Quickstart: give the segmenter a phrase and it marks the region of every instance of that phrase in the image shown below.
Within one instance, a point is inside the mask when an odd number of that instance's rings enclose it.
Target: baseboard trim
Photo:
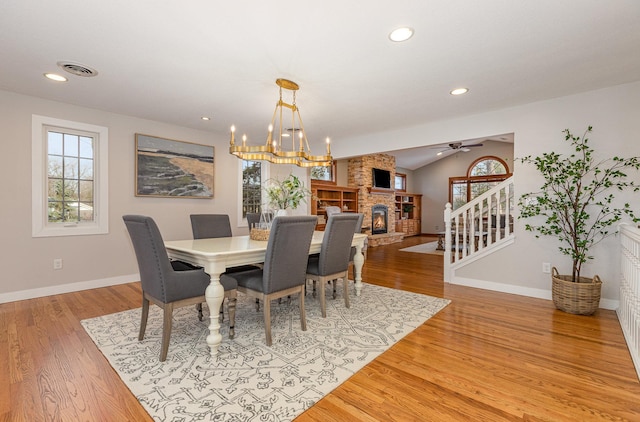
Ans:
[[[506,293],[549,300],[552,300],[552,294],[551,290],[538,289],[493,282],[489,281],[458,277],[454,276],[450,283],[452,284]],[[601,308],[609,310],[617,310],[619,306],[619,300],[601,298],[599,306]]]
[[[135,282],[140,280],[139,274],[131,274],[122,276],[72,283],[40,288],[19,291],[0,294],[0,303],[5,303],[42,297],[85,290]]]

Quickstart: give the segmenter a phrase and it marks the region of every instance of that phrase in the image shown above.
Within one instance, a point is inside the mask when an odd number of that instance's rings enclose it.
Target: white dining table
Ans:
[[[231,267],[264,262],[268,241],[253,240],[248,235],[217,238],[164,241],[168,255],[172,259],[177,259],[203,267],[210,277],[210,283],[205,292],[206,302],[210,311],[209,335],[205,338],[210,348],[211,356],[216,356],[222,339],[217,311],[220,307],[224,298],[224,289],[220,282],[220,275]],[[356,296],[361,295],[362,285],[362,279],[361,275],[364,259],[362,251],[367,235],[358,233],[353,236],[352,244],[357,252],[354,257],[354,273]],[[309,254],[320,253],[324,231],[314,231]]]

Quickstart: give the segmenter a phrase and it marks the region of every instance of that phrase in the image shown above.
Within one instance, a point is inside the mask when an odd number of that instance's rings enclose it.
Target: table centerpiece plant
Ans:
[[[305,203],[312,194],[310,190],[306,188],[302,180],[291,173],[288,177],[282,180],[273,179],[269,179],[264,189],[270,206],[277,211],[281,210],[296,209],[301,203]]]

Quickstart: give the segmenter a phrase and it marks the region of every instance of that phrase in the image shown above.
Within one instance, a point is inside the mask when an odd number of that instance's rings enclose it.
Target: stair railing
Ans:
[[[444,211],[445,233],[444,259],[445,269],[445,281],[448,281],[451,265],[467,260],[488,248],[493,248],[502,243],[513,238],[513,213],[515,204],[513,194],[513,177],[510,177],[457,209],[453,211],[451,204],[447,203]]]

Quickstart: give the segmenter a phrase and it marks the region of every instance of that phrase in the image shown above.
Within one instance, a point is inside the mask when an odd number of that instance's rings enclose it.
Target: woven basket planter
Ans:
[[[252,228],[250,232],[250,239],[255,240],[262,241],[266,241],[269,239],[270,231],[271,230],[263,229]]]
[[[598,309],[601,295],[601,289],[602,283],[599,276],[595,275],[592,279],[585,277],[579,277],[579,282],[573,282],[571,275],[559,275],[557,269],[553,266],[552,273],[552,296],[554,304],[558,309],[568,313],[582,315],[591,315]]]

